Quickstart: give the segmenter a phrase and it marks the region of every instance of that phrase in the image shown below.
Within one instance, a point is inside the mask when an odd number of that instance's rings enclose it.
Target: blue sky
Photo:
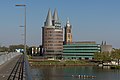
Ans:
[[[74,41],[96,41],[98,44],[102,42],[103,41],[107,41],[107,43],[113,45],[113,47],[118,48],[120,48],[120,36],[119,38],[120,32],[120,0],[26,0],[27,8],[27,44],[30,46],[34,46],[32,45],[39,46],[41,43],[41,28],[43,25],[47,15],[48,9],[50,8],[53,14],[55,8],[57,9],[59,17],[62,23],[62,26],[63,28],[65,24],[68,16],[70,19],[70,23],[72,24],[73,40]],[[8,46],[12,44],[23,44],[23,28],[19,27],[20,25],[24,25],[24,9],[21,7],[15,7],[15,4],[20,4],[24,3],[24,0],[1,0],[0,3],[0,45],[4,46]]]

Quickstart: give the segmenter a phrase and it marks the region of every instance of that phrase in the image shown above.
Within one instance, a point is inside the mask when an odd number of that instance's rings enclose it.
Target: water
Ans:
[[[94,66],[79,66],[73,67],[75,66],[67,67],[53,67],[48,66],[44,67],[32,67],[32,74],[33,80],[120,80],[120,70],[106,69],[99,68]],[[83,78],[85,79],[81,78],[75,78],[71,76],[74,75],[92,75],[97,77],[95,78]]]

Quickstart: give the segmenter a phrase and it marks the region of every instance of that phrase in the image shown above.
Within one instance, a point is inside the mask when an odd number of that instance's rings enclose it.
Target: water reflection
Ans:
[[[105,79],[110,80],[118,80],[120,79],[119,74],[120,76],[120,70],[116,70],[106,69],[90,66],[78,66],[74,67],[76,66],[64,67],[59,67],[51,66],[53,67],[49,66],[42,66],[40,67],[32,67],[32,72],[33,80],[107,80]],[[75,78],[71,76],[74,75],[92,75],[97,77],[93,79],[89,78]]]

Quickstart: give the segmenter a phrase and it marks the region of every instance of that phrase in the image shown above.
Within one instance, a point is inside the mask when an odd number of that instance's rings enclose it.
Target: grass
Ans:
[[[33,65],[39,65],[37,66],[43,65],[43,66],[47,65],[51,66],[49,65],[56,66],[76,66],[80,65],[78,66],[83,65],[94,65],[86,61],[82,60],[75,60],[77,61],[73,60],[61,61],[49,60],[45,60],[43,61],[33,61],[35,62],[30,61],[30,64]]]

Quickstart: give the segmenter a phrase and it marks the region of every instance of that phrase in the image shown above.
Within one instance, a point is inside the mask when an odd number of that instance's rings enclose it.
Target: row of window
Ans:
[[[45,41],[45,43],[63,43],[63,41]]]
[[[70,49],[65,49],[64,47],[64,50],[69,50],[67,51],[72,50],[101,50],[97,48],[78,48],[74,49],[76,48]]]
[[[63,37],[63,35],[61,34],[47,34],[44,36],[59,36]]]
[[[63,52],[60,50],[46,50],[46,52]]]
[[[61,47],[55,47],[57,48],[52,47],[48,47],[45,49],[64,49]]]
[[[45,44],[45,46],[63,46],[63,44]]]
[[[53,37],[55,38],[51,37],[46,38],[45,36],[45,40],[63,40],[63,37]]]
[[[73,50],[71,51],[63,50],[64,53],[90,53],[90,52],[92,53],[96,52],[100,52],[100,50]]]
[[[45,31],[45,33],[50,33],[54,34],[59,33],[63,34],[63,32],[61,31]]]
[[[69,46],[65,46],[65,45],[62,47],[67,48],[81,48],[88,47],[89,49],[89,47],[93,48],[97,48],[95,47],[99,48],[96,44],[96,47],[95,45],[91,46],[93,45],[89,46],[91,45],[81,45]]]
[[[72,54],[75,53],[73,54],[77,53],[75,54],[83,53],[81,54],[86,53],[96,53],[94,52],[65,52],[63,51],[64,54]],[[97,52],[99,52],[98,50]]]

